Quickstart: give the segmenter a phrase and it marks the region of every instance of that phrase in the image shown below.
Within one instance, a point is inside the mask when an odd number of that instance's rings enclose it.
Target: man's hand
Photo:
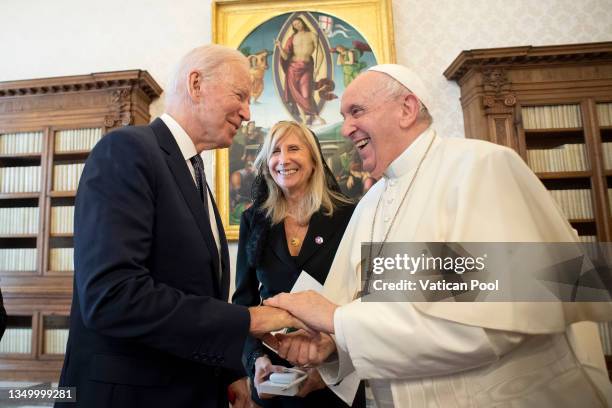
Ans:
[[[279,294],[271,298],[264,300],[264,305],[284,309],[303,322],[309,327],[314,330],[326,333],[334,333],[334,313],[338,305],[331,302],[321,295],[314,291],[310,290],[291,294],[285,293]]]
[[[279,330],[285,328],[290,328],[303,329],[310,332],[310,330],[304,323],[293,316],[285,310],[268,306],[256,306],[254,307],[249,307],[250,319],[250,326],[249,330],[250,334],[256,337],[261,337],[270,332]]]
[[[228,393],[232,395],[234,399],[231,403],[232,408],[253,408],[257,405],[253,403],[248,385],[248,378],[244,377],[236,381],[229,385],[228,389]]]
[[[270,374],[276,372],[283,372],[285,367],[273,365],[268,357],[264,355],[256,359],[255,366],[255,371],[254,382],[256,389],[263,382],[267,380]],[[269,394],[260,393],[258,389],[258,396],[262,399],[267,399],[275,397],[275,395]]]
[[[278,355],[297,366],[318,366],[328,359],[330,355],[336,351],[336,346],[331,336],[321,333],[315,336],[312,336],[301,331],[288,334],[276,334],[276,338],[278,342]]]
[[[317,369],[308,369],[308,377],[301,384],[298,393],[295,395],[298,397],[305,397],[311,392],[325,388],[326,386],[325,382],[322,379]]]

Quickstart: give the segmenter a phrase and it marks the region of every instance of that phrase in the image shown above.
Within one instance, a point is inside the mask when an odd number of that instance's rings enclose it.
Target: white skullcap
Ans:
[[[425,107],[430,108],[432,99],[427,88],[417,74],[410,69],[404,66],[396,64],[381,64],[369,68],[368,71],[377,71],[388,75],[399,82],[405,87],[409,89],[421,102]]]

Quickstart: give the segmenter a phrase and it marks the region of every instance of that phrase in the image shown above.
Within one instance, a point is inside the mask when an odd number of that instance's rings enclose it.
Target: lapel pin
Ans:
[[[316,238],[315,236],[315,243],[319,245],[321,245],[323,242],[324,241],[322,237],[321,236],[317,236]]]

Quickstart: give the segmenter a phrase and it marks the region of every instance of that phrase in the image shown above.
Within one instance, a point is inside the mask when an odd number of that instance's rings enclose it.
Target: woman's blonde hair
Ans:
[[[292,121],[281,121],[274,125],[266,136],[262,147],[255,160],[254,164],[257,174],[263,176],[268,190],[268,196],[261,206],[267,216],[271,218],[273,225],[282,222],[289,214],[288,203],[282,191],[271,176],[268,167],[268,162],[277,143],[283,138],[292,134],[298,136],[306,145],[314,165],[313,173],[308,181],[305,196],[298,214],[291,214],[301,223],[307,223],[312,215],[322,207],[325,215],[331,216],[339,204],[353,202],[342,194],[331,189],[326,181],[323,158],[314,135],[306,126]]]

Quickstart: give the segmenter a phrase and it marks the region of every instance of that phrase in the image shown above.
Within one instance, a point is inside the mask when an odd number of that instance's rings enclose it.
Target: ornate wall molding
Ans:
[[[69,118],[95,116],[107,129],[141,122],[148,119],[148,108],[150,103],[162,93],[162,89],[145,70],[132,70],[75,76],[15,81],[0,82],[0,123],[3,119],[9,123],[12,117],[28,117],[31,122],[38,125],[42,119],[49,124]]]
[[[109,103],[109,97],[107,92],[89,92],[85,93],[73,93],[65,94],[60,98],[55,95],[38,95],[35,97],[29,96],[0,98],[0,114],[6,114],[26,112],[33,113],[35,112],[40,113],[56,111],[69,110],[81,108],[91,108]]]
[[[444,72],[445,78],[459,82],[471,71],[483,68],[503,67],[523,65],[538,66],[548,66],[552,64],[567,64],[578,63],[583,64],[587,62],[608,60],[612,60],[612,42],[601,42],[597,43],[575,44],[548,46],[526,46],[468,50],[461,52],[458,56]]]
[[[130,70],[128,71],[120,71],[105,73],[94,73],[85,75],[47,78],[32,80],[9,81],[0,83],[0,97],[54,94],[101,90],[123,87],[131,87],[140,88],[149,98],[153,99],[157,97],[162,93],[162,89],[153,79],[148,72],[141,70]]]
[[[128,125],[132,123],[131,105],[131,88],[126,88],[122,89],[118,89],[111,92],[111,103],[110,108],[112,113],[105,116],[104,121],[104,125],[110,128],[113,127]]]

